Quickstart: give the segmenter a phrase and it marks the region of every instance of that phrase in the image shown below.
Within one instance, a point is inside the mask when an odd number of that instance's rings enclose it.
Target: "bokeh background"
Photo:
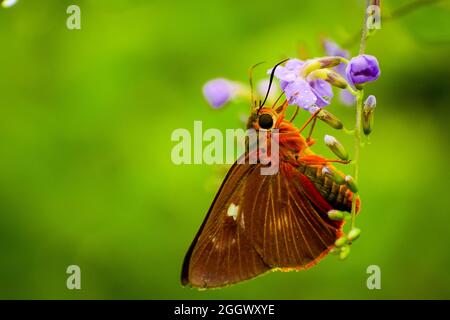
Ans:
[[[360,180],[363,210],[357,222],[363,232],[345,263],[330,255],[311,270],[295,273],[273,273],[226,289],[203,291],[180,287],[179,276],[182,260],[214,196],[223,172],[218,166],[196,165],[175,166],[171,161],[171,134],[175,128],[193,129],[193,120],[202,120],[204,128],[237,128],[243,126],[238,117],[248,112],[248,104],[242,102],[217,111],[207,107],[200,90],[205,81],[220,76],[246,82],[248,68],[257,62],[267,61],[266,67],[256,70],[256,78],[262,78],[266,68],[284,58],[296,56],[301,48],[312,56],[323,55],[319,39],[324,35],[343,45],[349,43],[362,24],[363,2],[358,0],[270,1],[118,1],[44,1],[20,0],[16,6],[0,11],[0,298],[115,299],[333,299],[450,298],[450,230],[448,148],[450,85],[450,7],[448,1],[440,1],[384,22],[380,31],[368,41],[367,52],[378,56],[383,76],[366,91],[377,96],[375,131],[362,153]],[[82,274],[82,291],[69,291],[66,287],[66,267],[72,264],[80,265]],[[71,3],[81,6],[82,30],[66,29],[66,9]],[[322,141],[324,133],[334,134],[351,149],[351,139],[321,124],[315,135],[319,141],[314,150],[330,156]],[[382,290],[368,290],[366,268],[371,264],[381,266]],[[342,106],[337,99],[329,109],[351,126],[354,109]],[[386,15],[412,0],[396,0],[382,5]],[[355,54],[358,46],[356,42],[348,48]],[[296,124],[306,118],[303,113]]]

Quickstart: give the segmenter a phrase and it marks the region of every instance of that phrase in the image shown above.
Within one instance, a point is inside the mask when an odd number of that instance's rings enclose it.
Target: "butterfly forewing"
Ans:
[[[241,209],[245,199],[244,194],[247,176],[251,176],[257,168],[256,165],[234,164],[228,173],[204,221],[185,258],[182,274],[182,281],[184,285],[189,284],[195,287],[211,288],[224,286],[252,278],[271,269],[263,261],[245,234],[245,229],[241,227],[245,218]]]

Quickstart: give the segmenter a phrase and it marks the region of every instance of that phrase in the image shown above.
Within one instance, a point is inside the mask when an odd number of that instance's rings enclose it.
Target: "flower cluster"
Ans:
[[[268,74],[273,74],[275,78],[279,80],[279,85],[290,105],[295,105],[312,113],[329,105],[334,95],[332,86],[342,89],[339,96],[343,104],[354,105],[356,101],[355,97],[363,84],[376,80],[380,75],[380,69],[376,57],[364,54],[351,58],[349,52],[340,48],[335,42],[324,40],[323,45],[328,56],[303,61],[295,58],[287,60],[284,65],[280,65],[273,69],[268,70]],[[203,88],[204,97],[213,108],[220,108],[236,98],[249,96],[248,91],[243,84],[222,78],[217,78],[206,83]],[[268,79],[263,79],[258,86],[258,92],[260,96],[264,96],[264,92],[268,86]]]
[[[347,66],[343,63],[342,63],[334,68],[339,74],[346,78],[349,83],[353,86],[372,81],[378,79],[380,72],[378,61],[374,56],[366,55],[360,55],[360,56],[353,58]],[[326,53],[331,56],[339,56],[350,60],[350,53],[348,51],[343,49],[337,44],[331,40],[325,39],[323,42],[323,46]],[[353,106],[356,102],[355,96],[349,91],[343,88],[339,95],[340,100],[344,105]]]
[[[346,94],[351,94],[349,90],[353,90],[360,85],[377,79],[380,75],[380,71],[377,59],[369,55],[361,55],[353,58],[348,62],[346,66],[342,63],[347,59],[341,59],[345,52],[339,52],[336,47],[333,52],[340,55],[302,61],[297,59],[289,59],[284,66],[280,66],[275,70],[274,74],[280,81],[280,85],[285,94],[289,104],[298,106],[313,113],[319,108],[322,108],[328,105],[333,97],[332,85],[339,87],[345,90]]]

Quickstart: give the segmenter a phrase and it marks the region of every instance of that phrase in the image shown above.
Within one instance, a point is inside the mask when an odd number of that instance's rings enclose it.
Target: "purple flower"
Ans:
[[[305,63],[303,61],[296,59],[291,59],[286,62],[285,66],[278,66],[274,74],[280,81],[280,87],[284,92],[288,101],[291,105],[295,104],[302,108],[311,112],[313,106],[316,107],[323,107],[330,104],[330,101],[333,96],[331,85],[327,82],[321,79],[317,79],[309,80],[305,79],[300,76],[301,70]],[[273,72],[270,69],[268,73]]]
[[[346,68],[346,75],[349,82],[353,84],[360,84],[377,80],[380,75],[380,70],[378,62],[376,57],[369,55],[360,55],[351,59]]]
[[[219,78],[208,81],[203,87],[203,93],[205,98],[212,107],[217,109],[224,105],[236,96],[237,86],[232,82],[228,80],[222,78]]]

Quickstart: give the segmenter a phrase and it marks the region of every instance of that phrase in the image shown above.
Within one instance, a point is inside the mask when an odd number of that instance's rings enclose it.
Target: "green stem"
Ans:
[[[353,178],[356,184],[358,183],[360,159],[361,139],[362,115],[363,104],[364,96],[364,92],[361,88],[358,92],[356,96],[357,97],[356,110],[356,118],[354,132],[354,171]],[[364,22],[362,28],[360,47],[359,54],[364,54],[366,46],[367,34],[367,8],[370,3],[370,0],[366,0],[365,12],[364,17]],[[358,193],[354,193],[353,198],[352,204],[351,221],[351,228],[353,229],[355,226],[356,208],[356,204],[358,197]]]
[[[367,9],[370,4],[370,0],[366,0],[365,12],[364,17],[364,21],[363,23],[361,36],[360,47],[359,53],[362,54],[364,53],[366,47],[367,33],[367,19],[368,15],[367,13]]]
[[[354,160],[353,158],[354,169],[353,178],[356,183],[358,183],[360,158],[361,140],[362,114],[364,93],[362,89],[357,96],[356,113],[356,118],[354,132]],[[355,228],[356,205],[356,201],[358,197],[358,192],[353,195],[352,209],[351,216],[351,228]]]

